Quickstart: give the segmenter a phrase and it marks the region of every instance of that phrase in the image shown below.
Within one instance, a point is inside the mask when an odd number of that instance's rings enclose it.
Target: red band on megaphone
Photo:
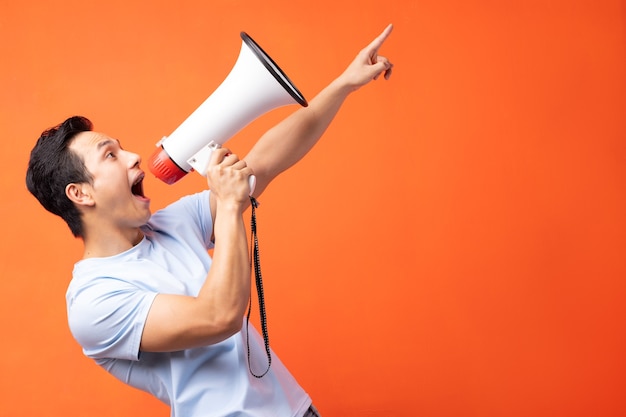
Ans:
[[[170,185],[175,183],[188,173],[182,169],[173,161],[162,147],[160,147],[149,157],[148,163],[150,170],[157,178]]]

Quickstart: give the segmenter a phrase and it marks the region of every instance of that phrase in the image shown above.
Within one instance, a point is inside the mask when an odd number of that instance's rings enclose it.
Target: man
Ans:
[[[152,215],[142,184],[144,173],[140,167],[141,157],[123,148],[118,140],[92,130],[92,122],[78,115],[43,133],[32,151],[27,173],[27,187],[48,211],[63,217],[74,235],[84,241],[84,256],[75,266],[66,297],[70,329],[86,355],[123,382],[151,393],[171,406],[171,415],[180,417],[213,416],[318,416],[310,398],[273,353],[270,370],[260,379],[251,374],[263,372],[267,365],[263,341],[254,329],[246,330],[243,319],[250,297],[250,272],[248,245],[243,213],[250,203],[248,179],[253,173],[256,177],[255,197],[262,193],[272,179],[302,158],[317,142],[349,94],[382,74],[388,79],[393,65],[377,52],[392,30],[391,24],[369,45],[362,50],[344,72],[317,95],[306,108],[300,109],[263,135],[243,161],[224,147],[213,152],[206,174],[209,190],[185,197]],[[213,258],[206,252],[213,247]]]

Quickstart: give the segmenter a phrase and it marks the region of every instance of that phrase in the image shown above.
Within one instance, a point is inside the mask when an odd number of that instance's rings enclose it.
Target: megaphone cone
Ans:
[[[244,127],[263,114],[278,107],[296,103],[305,107],[309,104],[300,92],[280,68],[248,34],[241,32],[242,45],[239,56],[232,70],[222,83],[169,137],[165,137],[156,144],[158,148],[149,159],[149,168],[155,176],[168,184],[172,184],[194,169],[203,175],[209,160],[206,151],[222,145]]]

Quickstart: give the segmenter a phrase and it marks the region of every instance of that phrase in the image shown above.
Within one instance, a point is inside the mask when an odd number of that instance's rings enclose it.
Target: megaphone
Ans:
[[[273,109],[290,104],[299,104],[305,108],[308,104],[305,98],[282,70],[248,34],[241,32],[242,45],[239,56],[233,68],[227,77],[219,86],[170,136],[162,138],[157,144],[157,149],[149,159],[149,168],[156,177],[168,184],[173,184],[193,170],[204,175],[207,168],[212,151],[221,146],[244,127],[260,116]],[[254,191],[255,178],[250,176],[250,194]]]

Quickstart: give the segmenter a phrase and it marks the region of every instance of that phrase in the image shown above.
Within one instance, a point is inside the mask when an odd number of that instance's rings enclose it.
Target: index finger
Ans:
[[[371,51],[377,51],[382,45],[392,31],[393,29],[393,24],[389,24],[378,37],[377,37],[365,48]]]
[[[212,161],[214,164],[218,164],[222,162],[226,156],[227,156],[232,152],[227,148],[223,147],[219,146],[221,147],[214,148],[212,151],[211,157]]]

